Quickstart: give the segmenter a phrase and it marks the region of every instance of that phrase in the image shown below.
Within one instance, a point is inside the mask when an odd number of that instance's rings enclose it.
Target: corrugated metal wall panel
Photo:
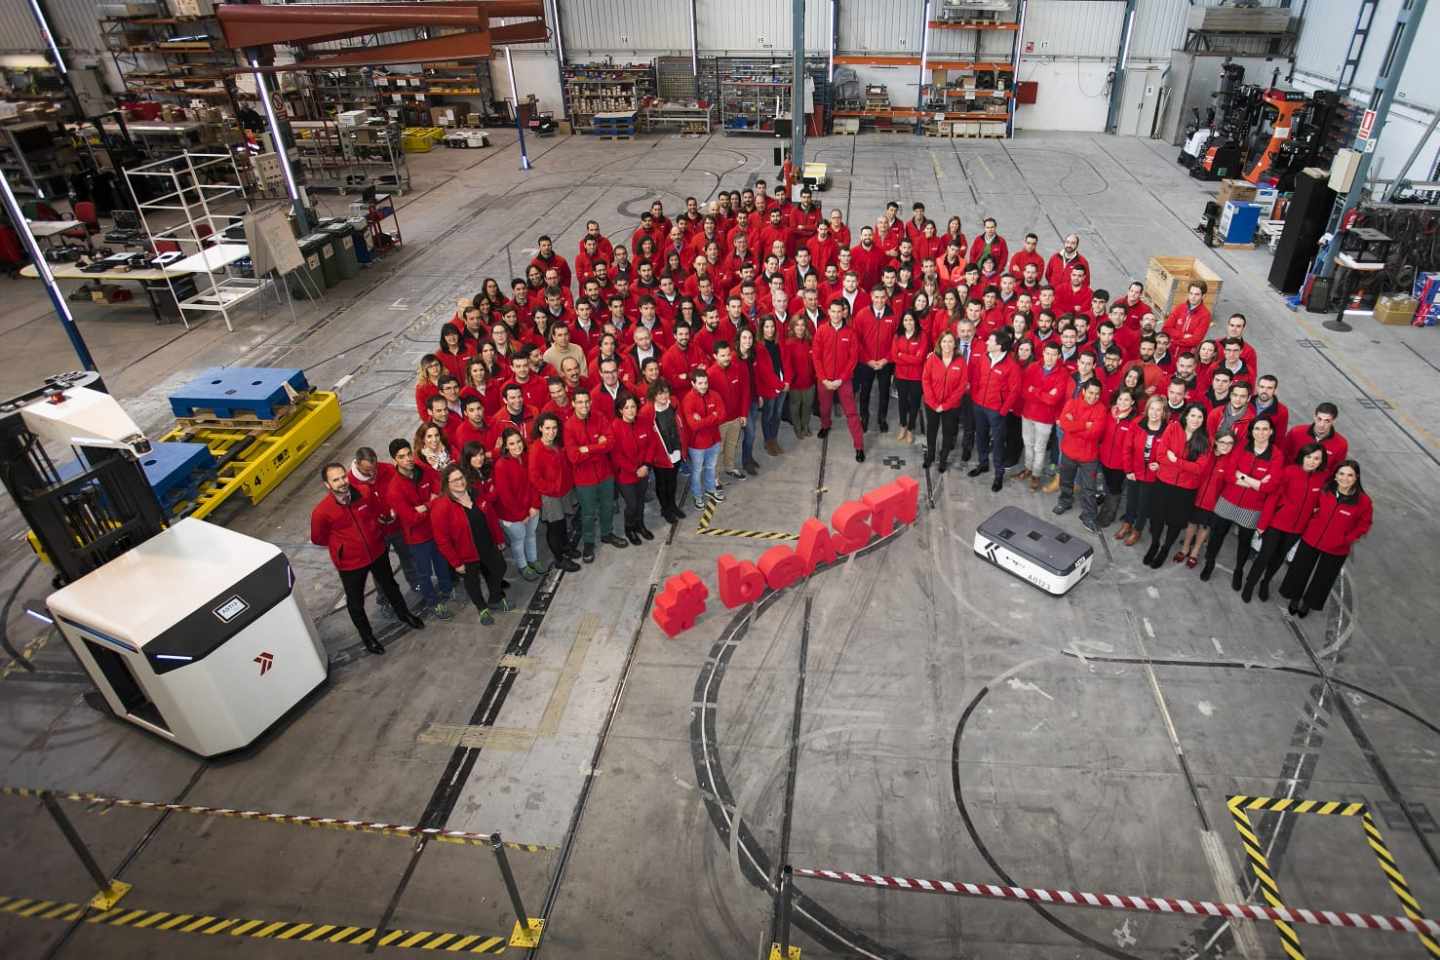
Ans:
[[[782,53],[791,49],[791,9],[789,4],[768,0],[696,0],[696,13],[698,44],[701,51],[722,52]],[[805,46],[808,51],[821,52],[828,50],[828,6],[821,0],[812,0],[806,4],[806,29]],[[688,47],[688,25],[685,42]]]
[[[1124,4],[1113,0],[1033,0],[1029,3],[1024,40],[1034,42],[1034,55],[1064,57],[1115,57],[1124,13]]]
[[[842,52],[857,53],[905,52],[918,54],[921,46],[921,26],[924,13],[924,0],[894,0],[890,2],[861,2],[857,0],[840,0],[839,48]]]
[[[561,17],[564,42],[567,50],[603,51],[668,52],[689,49],[689,0],[561,0]]]
[[[1131,42],[1131,58],[1141,60],[1168,60],[1171,52],[1183,45],[1188,4],[1187,0],[1139,0]]]
[[[8,52],[36,52],[43,48],[44,40],[27,5],[17,2],[0,3],[0,50]]]
[[[1317,78],[1334,82],[1347,50],[1357,10],[1354,0],[1309,0],[1296,56],[1296,69]],[[1440,14],[1428,6],[1396,94],[1402,101],[1432,109],[1440,108],[1440,77],[1426,57],[1440,48]],[[1381,0],[1374,19],[1374,25],[1354,80],[1356,90],[1367,94],[1373,85],[1391,35],[1402,0]]]

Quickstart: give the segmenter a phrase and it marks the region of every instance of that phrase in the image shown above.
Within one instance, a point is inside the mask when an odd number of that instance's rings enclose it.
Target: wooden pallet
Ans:
[[[897,134],[901,134],[909,136],[913,135],[913,126],[905,126],[875,127],[874,132],[878,133]]]
[[[1006,139],[1005,133],[955,133],[950,136],[955,139]]]
[[[267,432],[277,431],[298,407],[306,401],[302,394],[296,402],[275,407],[275,417],[263,419],[253,414],[242,414],[226,418],[211,416],[211,412],[200,408],[193,410],[191,416],[177,417],[175,422],[181,429],[207,429]]]
[[[840,129],[838,128],[833,131],[833,135],[840,136],[855,136],[859,133],[858,129],[854,130]]]
[[[598,139],[607,140],[634,140],[636,135],[632,133],[628,134],[618,133],[605,133],[596,135]]]

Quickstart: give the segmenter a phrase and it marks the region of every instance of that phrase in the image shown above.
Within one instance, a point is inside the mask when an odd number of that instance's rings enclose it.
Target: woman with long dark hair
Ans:
[[[1100,461],[1104,487],[1104,498],[1098,511],[1097,525],[1103,528],[1113,522],[1119,513],[1122,502],[1130,451],[1133,445],[1133,432],[1139,423],[1135,394],[1121,390],[1114,397],[1109,406],[1110,422],[1100,444]]]
[[[451,463],[452,459],[450,448],[442,428],[433,423],[421,424],[413,440],[413,449],[417,458],[434,470],[438,472]]]
[[[1317,499],[1315,508],[1305,525],[1295,557],[1288,569],[1280,590],[1281,595],[1290,600],[1289,614],[1303,619],[1309,611],[1322,609],[1354,543],[1367,534],[1373,522],[1373,505],[1371,499],[1363,490],[1360,467],[1356,460],[1342,460]]]
[[[923,394],[921,379],[926,359],[928,345],[921,318],[923,314],[912,308],[902,314],[891,344],[890,359],[894,365],[894,379],[899,401],[899,430],[897,441],[904,443],[913,443]]]
[[[527,267],[525,275],[527,287],[532,295],[540,295],[545,286],[544,273],[538,265],[532,264]],[[543,305],[544,300],[543,296],[537,296],[533,302]]]
[[[652,423],[640,417],[640,402],[632,393],[622,392],[616,404],[616,419],[612,422],[613,434],[610,456],[615,469],[616,482],[624,508],[625,536],[632,545],[639,545],[645,540],[654,540],[654,534],[646,526],[644,520],[645,497],[653,462],[661,456],[656,446],[659,441]]]
[[[1225,483],[1230,458],[1236,448],[1236,436],[1228,429],[1220,428],[1212,439],[1212,453],[1211,466],[1202,478],[1197,490],[1190,518],[1176,553],[1172,559],[1176,563],[1184,562],[1189,569],[1198,566],[1200,556],[1217,518],[1214,511],[1221,490]]]
[[[575,493],[572,469],[563,447],[560,419],[554,412],[541,413],[536,422],[534,440],[529,449],[529,478],[542,499],[540,518],[545,524],[547,543],[556,566],[568,573],[579,572],[580,566],[573,562],[578,553],[571,545],[566,523],[578,513],[578,500]]]
[[[1281,475],[1279,490],[1268,502],[1257,526],[1262,538],[1259,553],[1248,574],[1242,592],[1242,601],[1249,603],[1258,585],[1261,602],[1269,600],[1269,587],[1272,578],[1297,544],[1304,527],[1313,513],[1326,483],[1325,465],[1329,455],[1324,447],[1312,441],[1298,450],[1293,463],[1287,465]]]
[[[526,445],[521,430],[511,427],[502,431],[500,442],[501,452],[495,463],[496,510],[510,548],[512,557],[521,576],[528,581],[536,581],[548,571],[548,566],[539,564],[536,537],[540,515],[540,495],[530,480]]]
[[[678,522],[685,514],[677,499],[679,463],[686,457],[689,446],[687,425],[676,404],[669,384],[662,377],[650,385],[641,415],[654,425],[663,453],[653,463],[655,478],[655,490],[663,518],[668,523]]]
[[[1214,509],[1215,517],[1201,575],[1201,580],[1210,580],[1220,549],[1232,525],[1236,527],[1237,543],[1235,566],[1232,576],[1232,588],[1238,592],[1244,584],[1245,567],[1251,555],[1254,532],[1270,498],[1278,491],[1283,460],[1273,441],[1273,425],[1268,419],[1252,422],[1247,442],[1230,457]]]
[[[458,380],[464,376],[464,366],[468,356],[463,350],[461,330],[447,321],[439,333],[439,344],[434,354],[447,372]]]
[[[786,381],[780,340],[782,336],[779,320],[772,314],[761,318],[759,326],[759,343],[755,351],[756,357],[754,365],[756,398],[761,431],[767,453],[773,457],[781,455],[785,451],[778,445],[778,434],[786,399]]]
[[[1206,413],[1202,404],[1186,404],[1179,416],[1167,426],[1158,443],[1158,453],[1151,467],[1158,484],[1152,495],[1152,544],[1144,560],[1150,567],[1158,569],[1183,532],[1190,518],[1197,488],[1211,462],[1210,443],[1205,429]]]
[[[465,470],[457,463],[451,463],[441,471],[441,493],[430,502],[431,521],[436,546],[445,560],[460,577],[467,594],[478,611],[481,623],[488,626],[494,623],[492,608],[503,612],[514,609],[504,595],[503,576],[505,564],[495,544],[502,536],[497,521],[472,492]],[[483,575],[487,586],[481,590],[480,580]]]
[[[744,470],[752,475],[758,472],[759,466],[752,454],[757,427],[759,423],[756,368],[758,359],[754,329],[747,325],[740,328],[736,336],[735,363],[742,365],[749,383],[747,393],[750,402],[741,431],[741,460]]]

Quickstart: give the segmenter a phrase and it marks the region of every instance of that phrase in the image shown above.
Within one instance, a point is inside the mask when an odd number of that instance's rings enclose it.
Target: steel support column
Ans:
[[[1118,122],[1124,94],[1124,87],[1127,74],[1128,56],[1136,15],[1136,0],[1126,0],[1126,4],[1115,65],[1112,77],[1105,132],[1113,134],[1118,130]]]
[[[914,131],[917,135],[922,131],[925,120],[925,88],[928,69],[928,60],[930,33],[929,23],[931,18],[931,0],[925,0],[922,11],[921,35],[922,39],[920,60],[917,75],[917,98],[916,102],[917,118],[914,127]]]
[[[792,0],[792,63],[793,69],[791,103],[791,117],[792,139],[790,155],[794,177],[797,181],[803,177],[806,129],[805,98],[805,0]]]

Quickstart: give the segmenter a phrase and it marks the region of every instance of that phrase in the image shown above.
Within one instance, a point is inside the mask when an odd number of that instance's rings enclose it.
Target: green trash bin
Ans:
[[[289,288],[293,297],[304,299],[310,299],[323,294],[327,286],[322,257],[322,248],[329,240],[328,236],[321,234],[312,234],[299,238],[298,243],[303,259],[302,267],[288,275]]]
[[[342,280],[352,278],[359,273],[360,267],[350,226],[345,220],[324,227],[324,232],[331,236],[334,247],[337,270]]]
[[[321,262],[326,286],[332,288],[338,285],[343,279],[336,258],[334,237],[322,229],[311,235],[320,239],[320,246]]]

